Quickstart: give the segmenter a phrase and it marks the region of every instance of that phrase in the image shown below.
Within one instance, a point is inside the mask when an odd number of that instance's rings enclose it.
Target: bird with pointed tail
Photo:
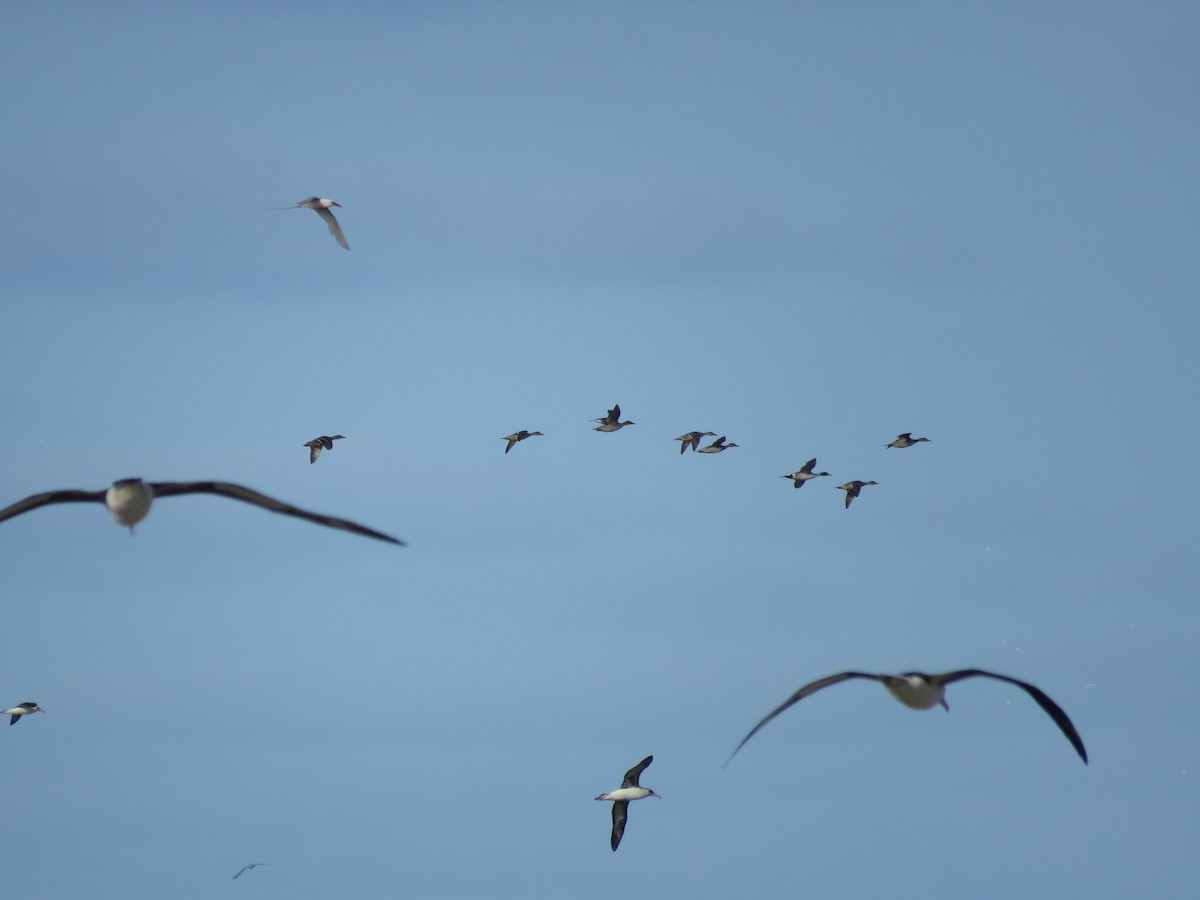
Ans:
[[[621,410],[619,404],[615,404],[613,408],[610,409],[605,417],[591,420],[600,423],[594,430],[607,433],[615,432],[628,425],[634,425],[637,423],[630,421],[620,422]]]
[[[330,207],[337,207],[341,208],[341,204],[331,199],[313,196],[300,201],[292,207],[276,208],[280,210],[285,210],[301,208],[312,209],[325,221],[331,234],[340,246],[346,250],[350,248],[339,224]]]
[[[817,477],[830,476],[829,472],[812,472],[817,460],[814,458],[807,461],[798,471],[781,477],[793,480],[793,488],[802,488],[807,481]]]
[[[539,431],[521,430],[501,439],[508,442],[505,449],[505,455],[509,452],[515,444],[533,436],[541,436],[544,434]]]
[[[681,442],[680,451],[681,456],[689,447],[694,451],[698,449],[701,439],[707,436],[716,436],[714,432],[708,431],[703,432],[693,431],[673,439]]]

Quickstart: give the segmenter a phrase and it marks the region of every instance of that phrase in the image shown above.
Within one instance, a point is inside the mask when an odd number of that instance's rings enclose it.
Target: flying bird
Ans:
[[[615,852],[619,845],[626,826],[628,803],[651,796],[662,799],[653,790],[639,786],[640,775],[653,761],[652,754],[644,759],[626,773],[620,788],[597,796],[596,800],[613,800],[612,817],[611,849]]]
[[[185,494],[215,494],[259,506],[270,511],[301,518],[330,527],[404,546],[404,542],[350,521],[308,511],[272,498],[246,487],[226,482],[210,481],[148,483],[137,477],[115,481],[107,490],[89,491],[73,489],[51,491],[30,496],[0,510],[0,522],[37,508],[57,503],[88,502],[103,503],[115,521],[133,531],[133,526],[145,518],[155,498]]]
[[[310,464],[315,463],[324,448],[326,450],[331,450],[333,445],[333,441],[340,439],[344,439],[345,436],[339,434],[332,436],[320,436],[302,445],[310,448]]]
[[[298,202],[295,206],[277,209],[286,209],[305,208],[314,210],[326,223],[331,234],[340,246],[348,250],[350,249],[339,224],[330,208],[335,206],[341,208],[341,204],[331,199],[313,196]]]
[[[808,461],[797,471],[791,474],[785,475],[780,477],[792,479],[794,488],[799,488],[803,487],[806,481],[818,477],[831,475],[827,472],[814,472],[812,471],[816,463],[816,457]]]
[[[608,411],[607,416],[603,417],[591,420],[600,423],[594,430],[601,432],[614,432],[619,430],[624,426],[637,424],[631,421],[620,422],[621,411],[619,404],[615,404],[613,408]]]
[[[852,679],[866,679],[880,682],[893,697],[909,708],[920,710],[930,709],[939,705],[948,711],[949,707],[944,697],[945,687],[951,683],[973,677],[986,677],[1018,686],[1032,697],[1057,725],[1086,764],[1088,760],[1083,741],[1065,712],[1049,697],[1035,686],[1011,677],[977,669],[967,669],[936,675],[914,672],[904,673],[900,675],[872,674],[849,671],[819,679],[802,687],[758,723],[743,739],[726,762],[726,767],[733,757],[757,732],[778,715],[801,700],[822,689]]]
[[[260,866],[266,866],[271,865],[264,863],[252,863],[246,865],[233,876],[231,880],[235,880],[246,871],[251,870]]]
[[[727,449],[740,446],[733,442],[725,443],[727,437],[721,436],[709,445],[704,447],[699,450],[700,453],[719,453]]]
[[[526,430],[521,430],[501,439],[508,441],[505,451],[505,455],[509,452],[515,444],[528,438],[534,436],[542,436],[541,432],[535,431],[531,432]]]
[[[7,714],[11,716],[10,721],[10,726],[15,725],[22,716],[38,712],[45,713],[45,710],[40,707],[37,703],[27,701],[8,709],[0,710],[0,714]]]
[[[911,433],[904,433],[899,435],[893,442],[885,445],[885,448],[891,448],[892,447],[902,449],[910,447],[920,442],[929,442],[928,437],[912,438]]]
[[[714,432],[708,431],[703,432],[693,431],[673,439],[681,442],[680,451],[681,456],[686,450],[690,446],[694,452],[698,449],[701,439],[706,436],[716,436]]]
[[[858,497],[862,487],[878,484],[874,481],[868,481],[854,480],[839,486],[836,488],[847,491],[845,498],[845,508],[848,509],[854,499]]]

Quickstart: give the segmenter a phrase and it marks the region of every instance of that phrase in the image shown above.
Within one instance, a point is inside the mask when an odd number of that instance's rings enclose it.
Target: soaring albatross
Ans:
[[[133,531],[133,526],[145,518],[155,498],[187,494],[215,494],[255,505],[270,511],[301,518],[319,524],[403,546],[403,541],[348,520],[308,511],[272,498],[244,486],[219,481],[173,482],[146,482],[139,478],[127,478],[115,482],[105,490],[89,491],[74,489],[56,490],[33,495],[0,510],[0,522],[41,507],[57,503],[90,502],[104,504],[115,521]]]
[[[930,709],[939,705],[950,711],[944,696],[946,685],[972,677],[985,677],[1015,685],[1028,693],[1051,718],[1070,742],[1085,764],[1088,760],[1083,741],[1065,712],[1047,695],[1035,686],[1011,677],[978,669],[965,669],[942,674],[930,674],[911,672],[898,675],[865,673],[849,671],[821,678],[802,687],[753,727],[725,762],[726,767],[736,754],[756,733],[777,716],[801,700],[822,689],[852,679],[865,679],[880,682],[893,697],[906,706],[920,710]]]
[[[640,775],[653,761],[652,754],[644,759],[626,773],[620,788],[597,796],[596,800],[613,800],[612,817],[611,848],[615,853],[620,843],[626,826],[628,803],[651,796],[662,799],[653,790],[639,786]]]

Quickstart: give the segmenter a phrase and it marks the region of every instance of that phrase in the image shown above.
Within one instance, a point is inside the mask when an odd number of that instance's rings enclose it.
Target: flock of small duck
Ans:
[[[115,521],[130,530],[147,516],[155,499],[166,496],[205,493],[237,500],[271,511],[402,546],[404,541],[344,519],[317,513],[274,499],[247,487],[226,482],[145,482],[139,478],[126,478],[100,490],[61,489],[31,495],[0,510],[0,522],[46,505],[78,502],[103,503]],[[940,706],[949,711],[944,692],[948,684],[977,676],[1012,684],[1027,693],[1054,722],[1086,765],[1088,756],[1082,740],[1066,713],[1038,687],[1015,678],[979,669],[967,669],[941,674],[908,672],[896,675],[845,671],[807,683],[759,721],[738,744],[725,765],[770,721],[803,699],[827,687],[850,680],[871,680],[881,683],[891,696],[910,709],[925,710]],[[640,785],[640,776],[654,760],[649,755],[627,771],[619,788],[599,795],[596,800],[613,802],[610,846],[615,852],[624,836],[630,802],[660,795]],[[712,431],[692,431],[678,436],[681,456],[689,449],[704,454],[716,454],[739,446]],[[351,249],[331,208],[342,206],[334,200],[313,196],[285,209],[305,208],[314,210],[326,223],[332,236],[343,249]],[[637,423],[622,419],[620,404],[616,404],[602,417],[594,419],[598,433],[612,433]],[[815,470],[817,461],[814,457],[794,472],[779,477],[790,479],[797,490],[818,477],[830,477],[828,472]],[[345,435],[322,435],[305,442],[311,465]],[[46,712],[35,702],[27,701],[0,712],[10,716],[10,727],[28,715]],[[849,508],[864,487],[878,484],[873,480],[851,480],[837,487],[845,492],[845,508]],[[930,440],[907,431],[883,446],[903,450]],[[543,432],[522,429],[504,437],[506,455],[518,444]],[[237,872],[235,878],[266,863],[250,863]],[[700,446],[706,437],[715,438],[710,444]]]

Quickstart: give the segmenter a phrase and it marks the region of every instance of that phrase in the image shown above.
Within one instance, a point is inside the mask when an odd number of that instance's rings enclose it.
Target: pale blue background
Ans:
[[[208,497],[163,500],[131,538],[98,507],[51,507],[0,525],[4,578],[0,704],[36,699],[50,712],[0,732],[5,784],[0,822],[6,898],[669,898],[1192,897],[1198,872],[1197,451],[1198,7],[1192,3],[13,3],[2,8],[3,458],[0,505],[52,487],[100,488],[119,477],[228,479],[404,537],[404,550]],[[952,687],[951,713],[906,711],[874,684],[843,684],[787,712],[720,768],[746,730],[803,682],[844,669],[938,670],[986,667],[1038,683],[1072,715],[1093,757],[1085,768],[1048,718],[1017,689],[977,680]],[[591,801],[652,752],[643,781],[665,797],[635,804],[620,852],[608,850],[609,806]],[[312,194],[334,197],[352,252],[341,251],[311,211],[270,212]],[[720,456],[678,455],[674,435],[710,429],[742,446]],[[814,455],[834,475],[795,491],[780,477]],[[637,425],[607,436],[589,428],[615,401]],[[349,436],[311,467],[303,441],[337,431]],[[876,479],[848,513],[836,483]],[[504,455],[500,437],[522,427],[547,432]],[[882,445],[908,430],[934,440],[903,452]],[[273,864],[229,881],[247,861]]]

